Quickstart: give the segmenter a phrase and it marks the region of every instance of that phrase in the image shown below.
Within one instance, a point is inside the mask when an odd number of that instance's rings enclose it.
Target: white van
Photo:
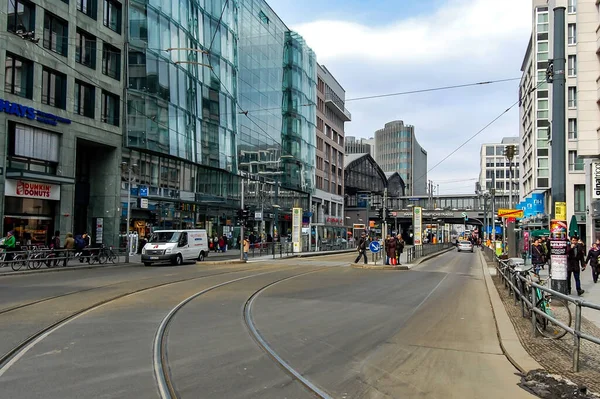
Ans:
[[[181,265],[184,260],[198,260],[202,261],[209,254],[209,245],[206,230],[156,230],[152,234],[148,242],[142,250],[141,258],[144,265],[149,266],[153,263],[170,261],[174,265]]]

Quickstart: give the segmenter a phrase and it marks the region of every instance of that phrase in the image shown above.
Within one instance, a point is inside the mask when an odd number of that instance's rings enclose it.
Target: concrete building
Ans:
[[[352,136],[346,136],[345,145],[345,154],[360,154],[369,153],[375,160],[375,139],[373,138],[365,139],[367,138],[359,138]]]
[[[377,130],[375,134],[376,150],[376,160],[378,164],[384,172],[398,172],[406,184],[406,191],[408,195],[418,195],[427,193],[427,152],[418,144],[413,125],[405,125],[403,121],[399,120],[386,123],[383,129]]]
[[[520,172],[519,141],[519,137],[507,137],[502,139],[500,143],[494,143],[482,144],[480,154],[480,169],[479,182],[482,189],[488,192],[494,187],[496,197],[510,197],[509,191],[512,185],[513,205],[519,203]],[[507,145],[515,145],[515,156],[512,162],[512,179],[510,172],[510,165],[504,154]],[[495,179],[495,186],[492,185]]]
[[[0,211],[3,222],[3,235],[12,230],[22,244],[28,238],[34,244],[47,244],[56,229],[60,231],[63,242],[67,232],[80,234],[86,231],[92,235],[92,243],[117,243],[121,209],[118,201],[121,164],[122,128],[121,107],[123,91],[124,33],[121,2],[114,0],[87,2],[0,0],[0,7],[8,12],[3,19],[4,39],[0,43],[0,62],[5,65],[2,78],[5,84],[0,102],[0,148],[2,160],[0,179]]]
[[[521,69],[523,73],[520,86],[520,151],[522,155],[521,173],[522,179],[521,198],[527,197],[534,193],[544,193],[546,213],[551,213],[552,206],[550,194],[551,173],[559,173],[551,169],[551,150],[550,135],[552,100],[552,85],[546,82],[546,71],[548,67],[548,60],[552,59],[554,42],[553,37],[553,9],[557,6],[567,7],[565,48],[567,62],[566,67],[566,100],[567,136],[566,155],[567,159],[566,184],[567,215],[569,220],[573,214],[578,218],[580,234],[586,237],[587,231],[585,223],[586,204],[585,197],[585,175],[583,154],[581,150],[579,97],[584,92],[589,96],[589,86],[583,83],[578,75],[582,53],[592,51],[595,57],[596,48],[590,49],[585,45],[578,44],[580,12],[582,5],[585,9],[586,0],[580,0],[578,5],[574,0],[532,0],[532,33]],[[593,117],[588,110],[583,113],[588,121]],[[597,144],[584,143],[584,147],[597,148]],[[585,91],[580,94],[580,87],[585,87]],[[589,19],[589,12],[583,18]],[[589,60],[585,68],[589,68]]]
[[[317,64],[317,87],[316,152],[316,189],[312,198],[313,224],[318,230],[318,237],[328,240],[341,235],[335,233],[335,228],[344,227],[344,150],[345,142],[344,123],[351,121],[351,114],[345,107],[345,91],[328,69],[324,66]]]

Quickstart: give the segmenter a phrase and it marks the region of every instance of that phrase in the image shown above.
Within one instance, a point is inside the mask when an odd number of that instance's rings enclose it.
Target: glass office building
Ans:
[[[261,193],[279,194],[279,199],[269,201],[282,208],[282,222],[286,221],[285,210],[295,205],[306,207],[313,180],[316,87],[315,56],[299,36],[292,33],[264,1],[188,0],[169,2],[162,0],[130,1],[128,14],[127,101],[123,161],[133,166],[134,180],[130,187],[124,174],[122,184],[123,216],[127,210],[126,191],[131,189],[132,227],[141,234],[147,234],[152,227],[177,228],[206,228],[212,233],[225,234],[233,232],[236,211],[240,206],[240,174],[250,178],[265,177],[268,183],[279,181],[280,189],[264,188]],[[246,193],[247,200],[256,210],[259,200],[252,201],[255,190]]]

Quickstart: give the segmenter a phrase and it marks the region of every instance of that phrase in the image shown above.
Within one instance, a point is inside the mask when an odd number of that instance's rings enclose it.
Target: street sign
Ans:
[[[374,253],[378,253],[380,251],[381,247],[381,246],[378,241],[374,241],[370,243],[369,247],[370,251]]]
[[[461,214],[463,218],[467,218],[468,217],[466,212],[462,212]]]
[[[519,218],[523,218],[524,214],[523,210],[519,209],[501,209],[503,208],[497,210],[498,217],[506,217]]]

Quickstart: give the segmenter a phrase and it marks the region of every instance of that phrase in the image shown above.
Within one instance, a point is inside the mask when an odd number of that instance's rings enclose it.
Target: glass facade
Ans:
[[[235,150],[236,114],[235,110],[237,73],[237,2],[193,0],[174,2],[159,0],[131,1],[129,12],[129,28],[127,124],[126,146],[172,156],[195,163],[232,172],[237,172]],[[223,11],[222,21],[218,25],[219,17]]]
[[[239,118],[238,151],[239,169],[253,175],[259,174],[267,176],[279,174],[281,184],[285,187],[307,193],[313,190],[314,184],[315,137],[316,131],[316,56],[299,35],[290,31],[265,2],[260,0],[246,0],[240,2],[239,45],[239,102],[241,110],[249,112]]]

